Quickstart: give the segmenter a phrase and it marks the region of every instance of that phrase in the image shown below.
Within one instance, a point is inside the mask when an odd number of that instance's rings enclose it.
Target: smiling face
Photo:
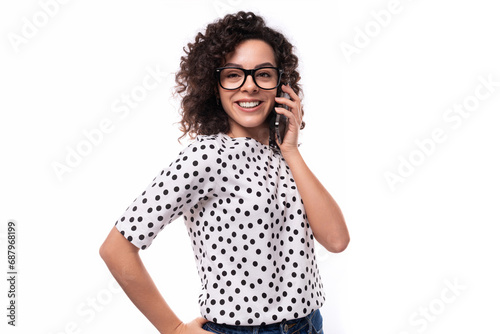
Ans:
[[[270,90],[265,90],[258,87],[249,75],[241,88],[234,90],[228,90],[224,89],[219,85],[218,90],[222,106],[225,111],[229,116],[230,130],[228,134],[232,137],[251,137],[267,144],[269,133],[269,127],[266,121],[267,117],[274,107],[277,88]],[[259,40],[246,40],[238,45],[233,52],[229,53],[225,59],[223,66],[233,66],[240,67],[244,69],[252,69],[267,66],[277,66],[273,49],[270,45],[263,41]]]

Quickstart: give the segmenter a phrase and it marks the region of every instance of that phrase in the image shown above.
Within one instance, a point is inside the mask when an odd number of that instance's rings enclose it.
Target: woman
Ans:
[[[197,139],[183,150],[172,164],[160,172],[146,189],[124,212],[101,247],[100,253],[112,273],[132,301],[161,333],[250,333],[260,325],[259,331],[280,331],[284,333],[322,333],[322,317],[319,310],[326,300],[314,253],[314,238],[330,252],[341,252],[348,246],[349,235],[342,213],[333,198],[309,170],[298,149],[298,134],[303,126],[297,57],[292,53],[292,46],[281,33],[267,27],[262,19],[252,13],[238,12],[207,26],[205,33],[197,35],[194,43],[189,44],[176,77],[177,91],[183,98],[181,128],[184,134]],[[181,215],[188,230],[202,285],[199,303],[202,316],[188,323],[182,322],[169,307],[158,291],[140,259],[137,251],[148,248],[159,231]],[[280,142],[269,124],[276,112],[288,118],[288,130]],[[291,99],[276,96],[282,91],[289,95]]]

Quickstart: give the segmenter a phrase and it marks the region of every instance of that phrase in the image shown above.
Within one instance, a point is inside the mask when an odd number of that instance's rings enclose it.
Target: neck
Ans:
[[[227,135],[233,138],[242,137],[249,137],[254,139],[265,145],[269,145],[269,130],[268,126],[264,124],[263,126],[253,128],[249,128],[237,127],[231,126],[231,128]]]

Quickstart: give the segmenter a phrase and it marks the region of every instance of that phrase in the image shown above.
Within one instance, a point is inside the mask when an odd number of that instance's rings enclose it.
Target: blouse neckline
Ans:
[[[264,144],[252,137],[232,137],[225,133],[221,132],[220,131],[220,135],[225,138],[229,140],[238,141],[242,141],[240,140],[247,141],[251,141],[266,149],[272,150],[275,151],[275,150],[279,151],[279,147],[274,148],[273,145],[269,144]],[[271,138],[269,138],[269,143],[272,143]]]

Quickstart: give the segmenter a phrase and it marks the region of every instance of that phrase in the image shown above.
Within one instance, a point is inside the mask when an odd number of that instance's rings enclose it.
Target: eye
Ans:
[[[242,75],[239,73],[233,72],[234,73],[229,73],[225,76],[228,78],[232,78],[239,77]]]
[[[258,70],[255,74],[256,80],[260,80],[262,82],[272,82],[276,81],[278,77],[278,73],[276,69],[274,68],[263,68]]]
[[[268,78],[272,76],[270,72],[271,71],[265,70],[260,70],[262,71],[259,71],[255,74],[259,77],[266,78]]]
[[[228,79],[237,79],[242,77],[243,76],[243,72],[241,70],[237,69],[224,69],[221,74],[222,77]]]

